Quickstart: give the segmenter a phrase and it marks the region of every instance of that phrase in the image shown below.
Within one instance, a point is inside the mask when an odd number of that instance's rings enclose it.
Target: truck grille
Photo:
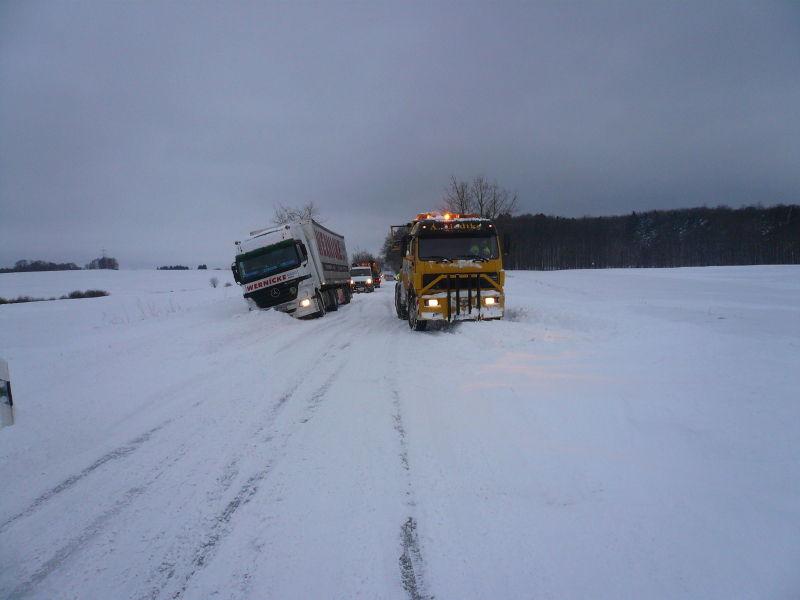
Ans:
[[[245,294],[245,298],[250,298],[256,303],[259,308],[268,308],[297,299],[298,287],[300,279],[295,279],[290,281],[281,283],[265,288],[256,291],[249,294]]]
[[[469,288],[476,289],[478,276],[485,275],[496,283],[499,283],[499,277],[497,272],[481,272],[477,273],[448,273],[450,276],[450,284],[451,290],[455,290],[456,284],[456,278],[458,278],[458,284],[460,289],[465,291]],[[447,277],[444,277],[432,287],[431,290],[447,290],[448,286]],[[425,274],[423,277],[423,287],[426,287],[442,274]],[[487,281],[483,280],[480,287],[484,289],[490,287]]]

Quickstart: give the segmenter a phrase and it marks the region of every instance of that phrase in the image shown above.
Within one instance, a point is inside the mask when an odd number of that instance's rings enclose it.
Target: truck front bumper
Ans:
[[[296,280],[297,292],[295,297],[289,301],[264,308],[259,306],[252,298],[248,297],[245,298],[251,310],[269,310],[271,309],[289,314],[296,318],[300,318],[314,314],[319,310],[314,294],[315,293],[313,281],[305,278],[301,280]]]
[[[419,318],[423,320],[437,321],[442,320],[447,321],[484,320],[499,319],[504,316],[504,295],[494,290],[481,291],[480,302],[474,293],[470,296],[462,292],[457,299],[455,292],[450,292],[450,300],[448,309],[448,292],[437,292],[423,295],[419,301]]]

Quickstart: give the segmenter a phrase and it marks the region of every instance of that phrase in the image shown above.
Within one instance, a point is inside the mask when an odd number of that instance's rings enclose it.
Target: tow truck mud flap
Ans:
[[[7,362],[0,358],[0,429],[14,424],[13,403],[11,388],[10,377]]]

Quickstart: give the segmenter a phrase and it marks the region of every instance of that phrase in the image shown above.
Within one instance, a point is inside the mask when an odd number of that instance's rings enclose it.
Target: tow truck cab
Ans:
[[[409,326],[415,330],[423,330],[429,321],[492,320],[503,318],[505,301],[502,256],[510,252],[510,239],[505,234],[502,246],[496,229],[491,220],[474,215],[443,215],[429,213],[421,214],[411,223],[391,228],[394,248],[401,251],[402,267],[395,289],[395,304],[398,317],[409,321]]]

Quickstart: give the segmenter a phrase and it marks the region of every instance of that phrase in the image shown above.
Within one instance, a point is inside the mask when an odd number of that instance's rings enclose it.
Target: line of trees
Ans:
[[[0,273],[29,272],[53,271],[82,270],[76,263],[56,263],[40,260],[33,261],[25,260],[21,260],[16,262],[13,268],[0,268]],[[85,269],[108,269],[119,270],[119,264],[116,259],[104,256],[96,259],[85,265]]]
[[[781,205],[765,208],[759,205],[733,209],[726,207],[652,211],[621,216],[570,218],[526,214],[518,216],[502,215],[495,221],[500,232],[509,234],[512,239],[512,252],[503,263],[508,269],[538,270],[643,267],[678,267],[724,265],[800,264],[800,205]]]
[[[74,263],[56,263],[39,260],[35,261],[21,260],[16,262],[13,268],[4,268],[0,269],[0,273],[25,272],[52,271],[77,270],[82,270],[79,266]]]

